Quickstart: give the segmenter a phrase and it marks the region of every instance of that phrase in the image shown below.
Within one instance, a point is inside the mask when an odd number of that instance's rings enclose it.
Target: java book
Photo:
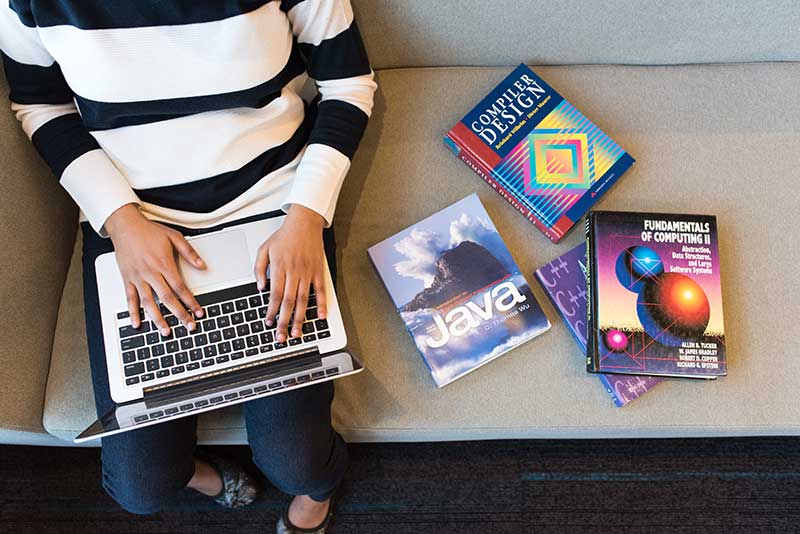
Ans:
[[[477,196],[473,194],[370,248],[369,255],[438,387],[443,387],[519,345],[545,332],[550,325],[525,279]]]
[[[631,156],[526,65],[521,64],[450,130],[445,138],[445,144],[496,191],[550,239],[557,243],[635,161]]]
[[[591,372],[653,375],[712,379],[726,374],[727,370],[717,226],[714,216],[592,211],[586,219],[588,278],[588,325],[587,369]]]
[[[586,353],[587,339],[586,307],[587,303],[586,278],[586,246],[581,244],[560,257],[538,269],[534,274],[581,349],[582,355]],[[663,380],[663,378],[649,376],[598,374],[599,379],[617,407],[622,407],[641,396]]]

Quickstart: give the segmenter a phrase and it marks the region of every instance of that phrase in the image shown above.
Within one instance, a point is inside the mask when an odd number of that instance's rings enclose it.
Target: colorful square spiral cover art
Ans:
[[[589,190],[617,161],[626,152],[567,101],[563,100],[517,145],[495,169],[495,174],[514,189],[523,193],[532,208],[545,223],[553,225],[573,207]]]
[[[556,130],[537,130],[528,136],[529,162],[524,166],[525,176],[525,192],[529,195],[546,195],[550,190],[548,186],[561,186],[565,189],[575,189],[584,190],[588,189],[592,182],[589,170],[589,145],[587,135],[583,133],[573,133],[563,134]]]
[[[634,163],[634,159],[557,91],[526,65],[520,64],[451,129],[445,138],[445,144],[518,211],[555,243],[562,239],[599,199]]]

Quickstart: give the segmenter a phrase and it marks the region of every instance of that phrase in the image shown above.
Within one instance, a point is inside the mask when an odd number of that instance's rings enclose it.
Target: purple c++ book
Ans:
[[[587,341],[586,308],[587,302],[585,273],[586,269],[586,245],[580,245],[539,269],[534,274],[581,348],[585,354]],[[621,407],[641,396],[664,379],[650,376],[597,374],[616,406]]]

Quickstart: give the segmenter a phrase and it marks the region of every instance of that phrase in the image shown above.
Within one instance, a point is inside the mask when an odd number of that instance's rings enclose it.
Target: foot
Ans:
[[[318,526],[327,518],[330,505],[330,499],[323,502],[319,502],[315,501],[308,496],[296,496],[292,501],[289,507],[288,516],[291,522],[297,527],[306,529]]]
[[[240,508],[253,502],[257,493],[257,487],[244,470],[238,465],[227,459],[207,454],[204,454],[204,458],[195,460],[196,469],[195,475],[187,486],[211,497],[220,505],[227,508]]]
[[[308,496],[296,496],[292,501],[287,511],[278,523],[277,530],[278,534],[306,533],[323,534],[326,532],[331,520],[333,513],[331,499],[321,502],[315,501]]]
[[[192,478],[187,485],[188,488],[193,489],[207,496],[213,497],[219,494],[223,487],[223,482],[218,472],[205,461],[195,458],[195,472]]]

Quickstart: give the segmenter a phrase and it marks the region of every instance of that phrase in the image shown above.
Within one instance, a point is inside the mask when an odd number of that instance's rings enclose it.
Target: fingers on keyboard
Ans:
[[[302,296],[307,304],[287,313],[286,328],[291,327],[293,335],[278,341],[277,326],[268,327],[264,321],[268,314],[269,293],[257,291],[254,283],[247,285],[198,296],[198,302],[203,306],[206,318],[198,322],[195,332],[189,329],[161,302],[157,307],[161,319],[171,330],[165,335],[152,320],[144,320],[145,312],[140,308],[142,321],[137,329],[129,324],[119,327],[120,346],[126,385],[133,386],[159,379],[163,379],[186,372],[199,371],[207,372],[208,368],[271,353],[275,351],[308,343],[318,342],[331,336],[327,319],[320,318],[316,295]],[[130,317],[130,312],[121,312],[116,316],[123,322]],[[296,313],[304,320],[294,321]],[[279,322],[282,315],[278,314],[274,319]]]

